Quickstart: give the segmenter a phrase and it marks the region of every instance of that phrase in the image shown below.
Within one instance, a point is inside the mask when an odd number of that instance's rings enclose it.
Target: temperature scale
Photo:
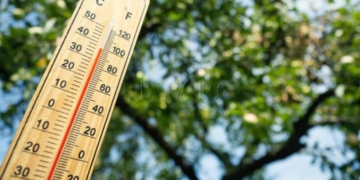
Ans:
[[[19,179],[31,180],[36,179],[60,179],[75,180],[90,179],[96,158],[99,152],[124,76],[149,4],[149,0],[80,0],[64,32],[61,43],[57,48],[41,80],[25,114],[0,169],[0,180]]]

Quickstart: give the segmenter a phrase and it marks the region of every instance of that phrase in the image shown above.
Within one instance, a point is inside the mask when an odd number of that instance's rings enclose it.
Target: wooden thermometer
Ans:
[[[0,170],[0,180],[19,179],[60,179],[75,180],[90,179],[113,109],[142,24],[149,4],[149,0],[80,0],[64,33],[60,44],[56,50],[34,95],[8,151]]]

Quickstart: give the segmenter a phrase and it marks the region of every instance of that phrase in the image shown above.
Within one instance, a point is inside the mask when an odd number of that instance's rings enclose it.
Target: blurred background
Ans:
[[[285,180],[308,179],[312,180],[331,179],[360,179],[360,120],[360,51],[360,0],[186,0],[180,1],[152,0],[134,51],[93,175],[93,179],[225,179]],[[78,1],[66,0],[0,0],[0,9],[0,164],[3,159],[24,113],[56,46],[56,41],[60,36]]]

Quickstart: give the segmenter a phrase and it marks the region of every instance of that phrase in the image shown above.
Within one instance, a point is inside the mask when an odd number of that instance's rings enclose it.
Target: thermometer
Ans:
[[[19,179],[31,180],[36,179],[60,179],[75,180],[90,179],[94,168],[96,158],[99,152],[127,68],[149,4],[149,0],[80,0],[65,30],[60,44],[56,49],[50,62],[36,90],[7,153],[0,170],[0,180]]]

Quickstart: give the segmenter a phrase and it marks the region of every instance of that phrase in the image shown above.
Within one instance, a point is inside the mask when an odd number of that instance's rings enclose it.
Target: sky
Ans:
[[[283,160],[277,161],[265,167],[268,176],[276,180],[325,180],[330,178],[330,171],[322,171],[320,168],[319,160],[312,164],[312,157],[305,152],[303,152],[289,157]],[[340,150],[345,147],[341,147],[345,139],[344,135],[340,132],[327,127],[317,127],[310,130],[307,136],[302,139],[305,142],[311,147],[317,142],[319,143],[319,147],[337,147],[338,151],[333,154],[332,159],[336,162],[340,164],[354,157],[354,154],[346,154],[346,156],[341,155]],[[220,179],[224,172],[220,171],[220,165],[217,160],[213,155],[209,154],[200,159],[199,176],[201,179],[208,180],[215,180]],[[324,6],[325,0],[300,0],[295,5],[300,10],[312,16],[323,11],[339,7],[339,6],[343,5],[344,1],[338,0],[332,5],[328,6]],[[226,142],[227,140],[225,129],[220,126],[215,126],[210,129],[210,134],[208,138],[215,143],[220,142]],[[0,133],[0,158],[0,163],[2,162],[12,138],[11,136],[5,136]],[[4,102],[8,102],[16,100],[13,95],[11,98],[0,90],[0,99]],[[0,107],[0,112],[5,110],[6,104],[2,103]],[[5,24],[2,22],[7,17],[0,17],[1,23],[4,29]],[[238,151],[240,157],[244,150],[238,149]],[[0,2],[0,10],[5,1],[7,0]],[[292,3],[292,0],[288,0],[288,3]]]

